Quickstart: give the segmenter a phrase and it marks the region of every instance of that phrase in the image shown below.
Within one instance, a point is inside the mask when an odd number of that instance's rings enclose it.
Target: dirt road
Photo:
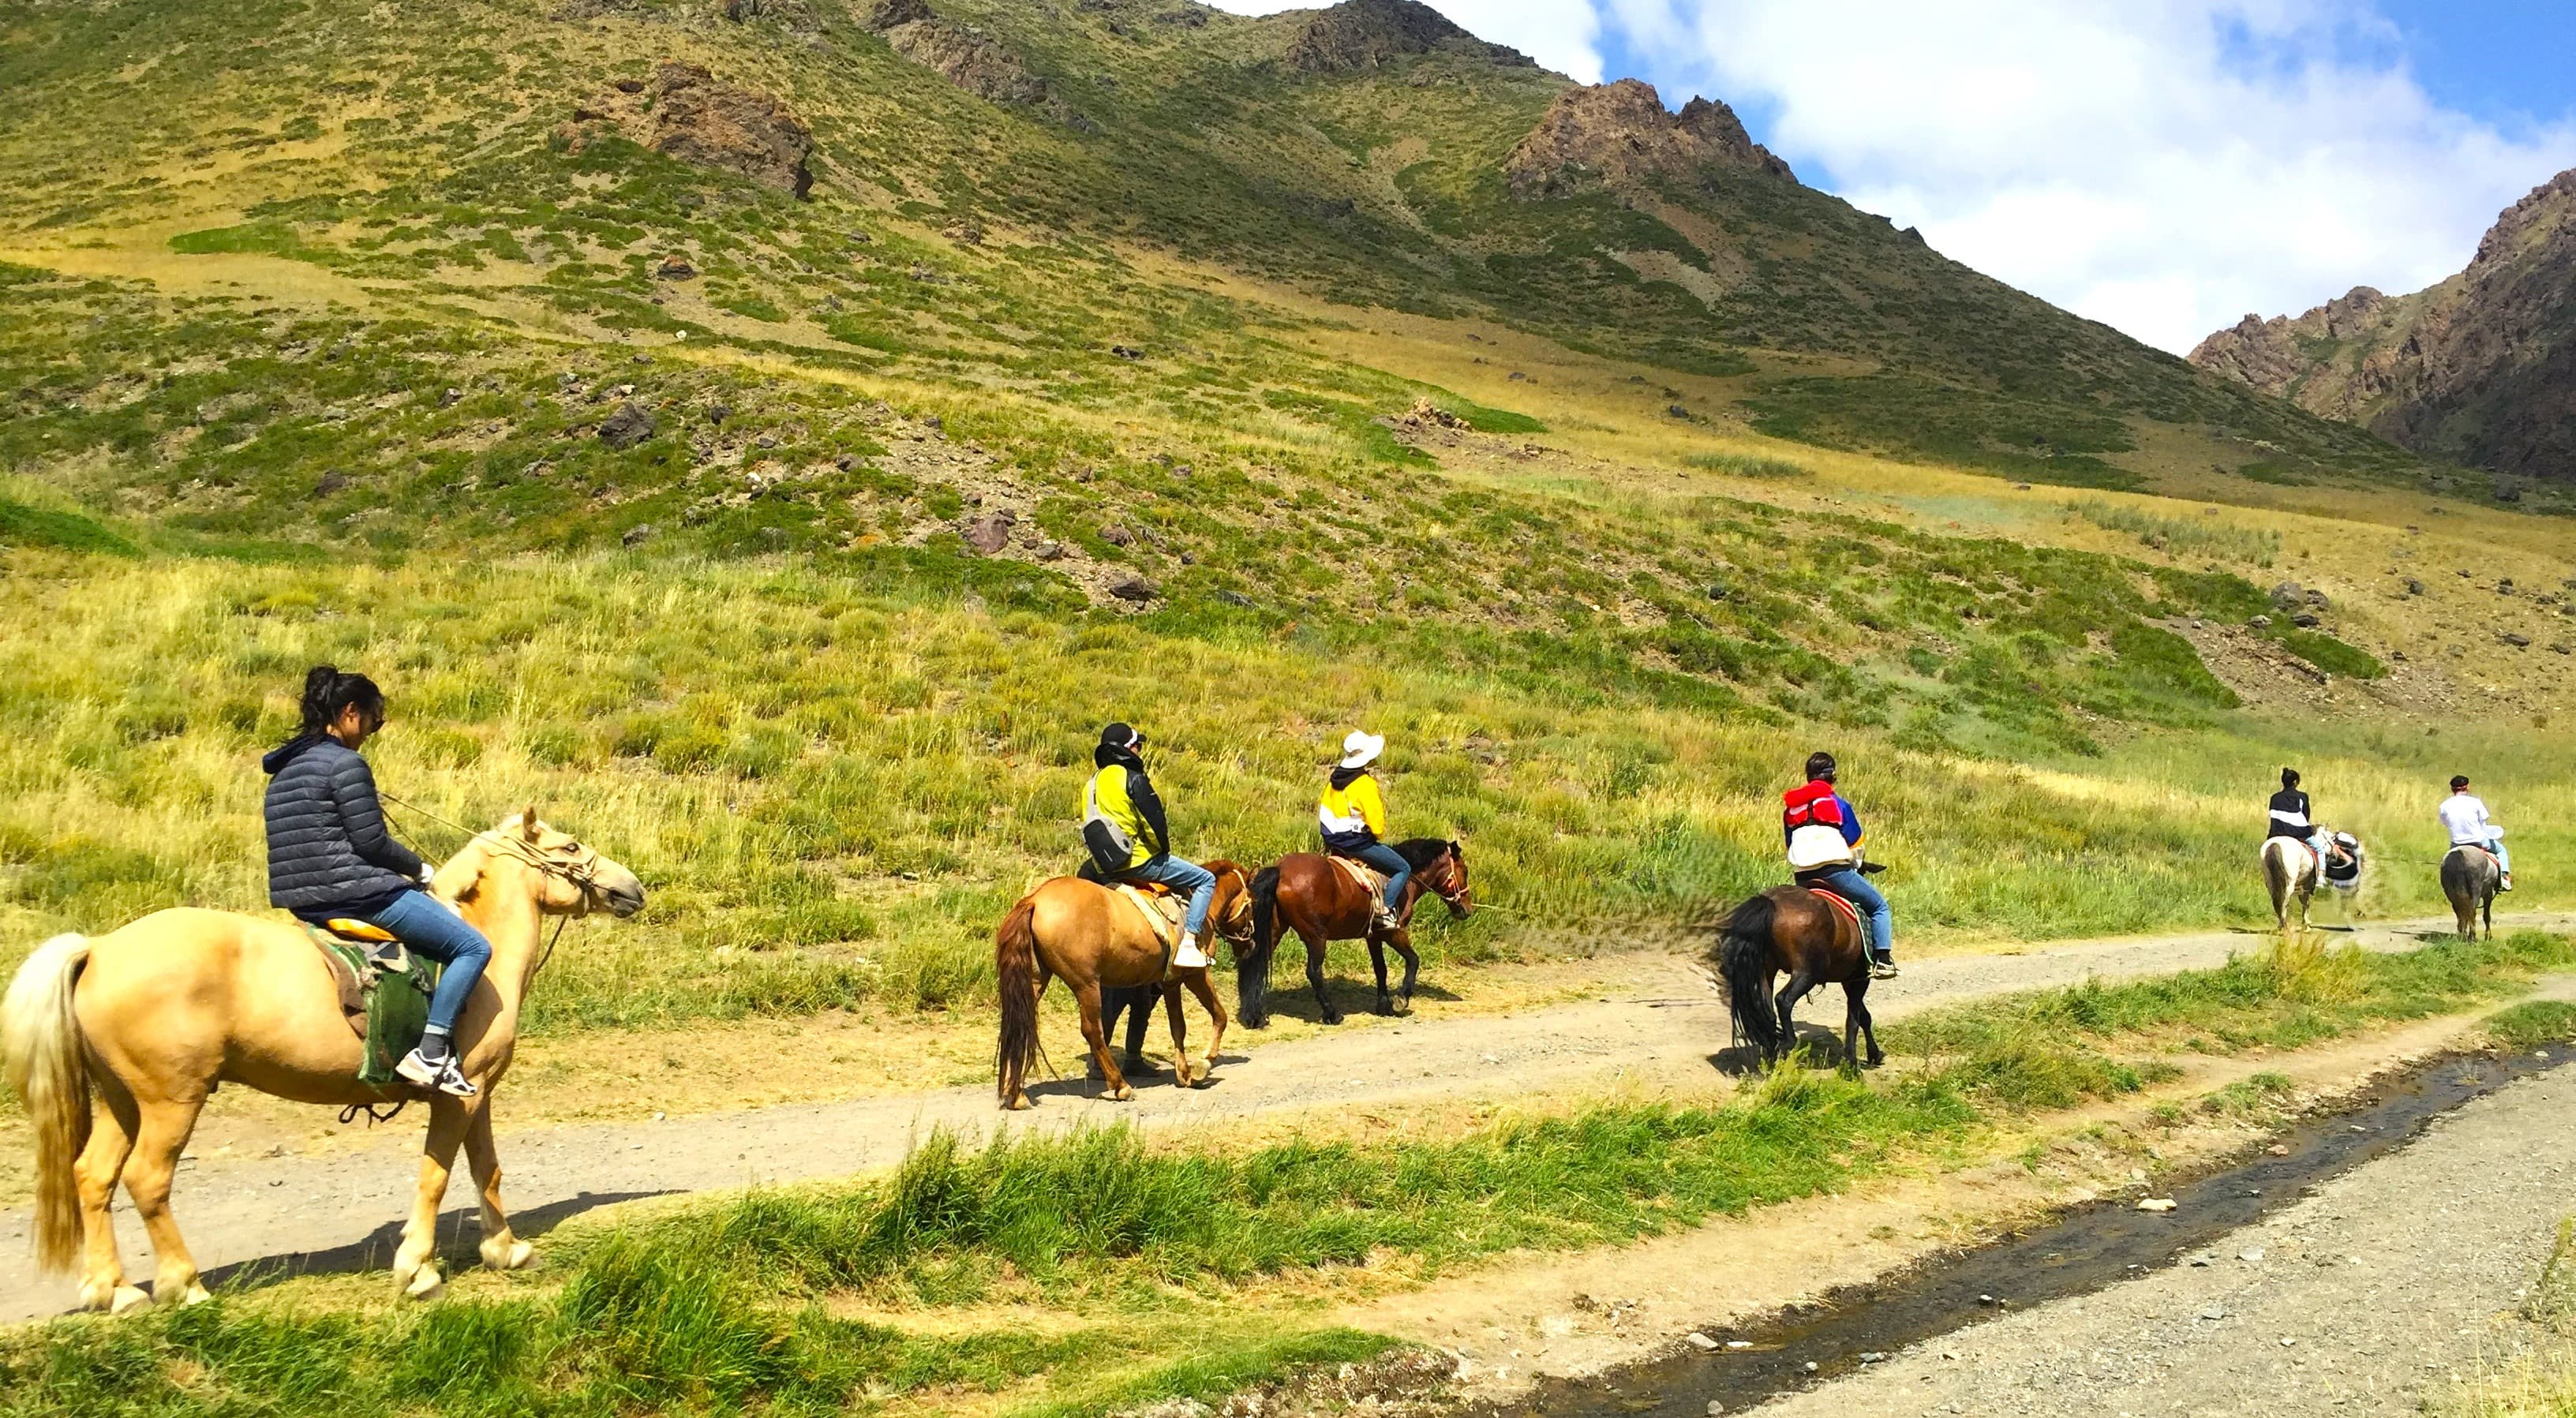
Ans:
[[[1127,1120],[1150,1127],[1201,1126],[1316,1109],[1341,1113],[1442,1099],[1508,1100],[1619,1081],[1653,1087],[1706,1088],[1713,1054],[1728,1043],[1727,1019],[1703,980],[1681,956],[1640,953],[1618,966],[1619,990],[1596,1000],[1503,1017],[1379,1021],[1308,1040],[1264,1046],[1258,1034],[1235,1033],[1210,1087],[1189,1092],[1149,1083],[1129,1105],[1104,1102],[1079,1077],[1030,1089],[1038,1107],[1008,1121],[1021,1132]],[[515,1222],[525,1235],[596,1207],[644,1197],[841,1175],[900,1160],[914,1140],[939,1127],[978,1138],[1002,1121],[988,1088],[966,1087],[825,1104],[785,1106],[664,1121],[556,1126],[504,1134],[501,1150]],[[408,1116],[380,1140],[326,1154],[183,1162],[173,1206],[201,1265],[219,1280],[225,1267],[346,1270],[386,1264],[412,1191],[419,1125]],[[1883,1020],[1941,1002],[2102,977],[2110,980],[2211,965],[2264,943],[2258,934],[2220,933],[2093,942],[1918,962],[1870,992],[1873,1010]],[[0,1213],[0,1323],[38,1317],[67,1305],[73,1288],[63,1277],[36,1277],[26,1257],[27,1211]],[[472,1227],[461,1170],[441,1227],[451,1255],[470,1258]],[[2412,948],[2434,921],[2376,925],[2348,938],[2376,951]],[[150,1275],[139,1227],[120,1201],[119,1227],[132,1276]],[[1811,999],[1801,1019],[1840,1026],[1838,991]],[[1081,1060],[1057,1038],[1054,1062],[1079,1070]],[[2517,925],[2566,925],[2536,916]],[[505,1130],[508,1094],[498,1097]]]
[[[2576,1132],[2564,1124],[2576,1102],[2576,1071],[2559,1070],[2514,1083],[2438,1121],[2417,1143],[2323,1185],[2311,1196],[2203,1252],[2204,1264],[2182,1263],[2087,1296],[2039,1306],[1917,1346],[1837,1382],[1762,1407],[1777,1418],[1886,1418],[1932,1414],[2138,1415],[2412,1415],[2461,1378],[2530,1342],[2534,1331],[2516,1315],[2561,1218],[2576,1206]]]

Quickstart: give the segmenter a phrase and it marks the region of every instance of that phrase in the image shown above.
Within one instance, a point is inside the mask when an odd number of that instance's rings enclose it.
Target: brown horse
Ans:
[[[1473,899],[1461,843],[1425,838],[1394,844],[1414,870],[1396,912],[1397,929],[1381,932],[1376,923],[1377,899],[1324,854],[1294,853],[1256,875],[1252,884],[1252,947],[1239,968],[1240,1011],[1247,1028],[1268,1024],[1267,996],[1270,970],[1282,922],[1305,942],[1307,954],[1306,975],[1316,997],[1320,1022],[1338,1025],[1344,1016],[1328,1000],[1323,970],[1326,948],[1333,939],[1365,939],[1370,949],[1377,984],[1377,1014],[1396,1014],[1397,1003],[1389,994],[1385,946],[1392,945],[1405,962],[1401,1001],[1409,1008],[1418,978],[1419,957],[1410,944],[1409,923],[1417,899],[1426,892],[1439,895],[1457,920],[1472,914]]]
[[[284,920],[197,909],[162,910],[95,940],[71,934],[47,942],[22,966],[0,1006],[0,1054],[36,1135],[36,1255],[45,1270],[66,1270],[85,1251],[80,1301],[86,1307],[125,1309],[148,1298],[125,1283],[109,1206],[120,1179],[150,1236],[157,1262],[153,1301],[189,1304],[207,1297],[168,1205],[173,1173],[208,1095],[226,1081],[299,1102],[341,1106],[386,1103],[418,1095],[405,1084],[381,1090],[357,1082],[363,1045],[345,1022],[335,981],[304,930]],[[425,1299],[443,1284],[433,1260],[437,1214],[462,1143],[482,1202],[482,1260],[501,1269],[526,1265],[532,1248],[511,1234],[502,1207],[489,1103],[512,1059],[520,1009],[539,968],[542,919],[604,910],[623,918],[642,908],[644,891],[632,872],[538,820],[533,808],[476,837],[435,874],[435,890],[491,941],[493,956],[460,1017],[454,1041],[475,1098],[428,1094],[430,1117],[415,1203],[393,1266],[397,1287]]]
[[[1212,1029],[1201,1077],[1213,1067],[1228,1018],[1209,980],[1209,966],[1166,969],[1167,949],[1133,903],[1112,889],[1078,877],[1065,876],[1048,879],[1012,907],[995,932],[1000,1021],[997,1053],[1000,1101],[1005,1110],[1029,1107],[1024,1080],[1039,1056],[1038,1007],[1049,981],[1065,978],[1080,1007],[1084,1035],[1105,1083],[1105,1096],[1122,1102],[1135,1093],[1111,1057],[1101,1016],[1103,989],[1159,985],[1172,1029],[1176,1083],[1193,1087],[1181,994],[1185,986],[1211,1014]],[[1218,883],[1208,919],[1213,930],[1234,944],[1240,962],[1249,919],[1247,877],[1240,865],[1218,859],[1203,864]]]
[[[2492,903],[2502,884],[2498,861],[2492,854],[2476,846],[2454,846],[2446,856],[2440,867],[2440,883],[2454,912],[2458,936],[2465,940],[2477,939],[2482,917],[2486,936],[2492,939]]]
[[[1802,886],[1773,887],[1738,906],[1721,925],[1714,961],[1727,987],[1733,1017],[1740,1033],[1760,1050],[1766,1066],[1796,1049],[1792,1011],[1800,998],[1820,984],[1841,984],[1848,1000],[1842,1058],[1853,1061],[1856,1035],[1867,1041],[1867,1066],[1884,1063],[1864,999],[1871,977],[1859,922]],[[1782,972],[1790,977],[1775,999],[1770,992],[1771,980]]]

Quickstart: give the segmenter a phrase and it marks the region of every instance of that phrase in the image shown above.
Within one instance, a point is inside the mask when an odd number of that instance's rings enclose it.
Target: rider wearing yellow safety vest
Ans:
[[[1094,753],[1096,772],[1086,785],[1082,834],[1093,864],[1103,879],[1156,882],[1189,894],[1183,933],[1172,962],[1178,967],[1199,968],[1211,963],[1198,943],[1206,928],[1215,890],[1215,877],[1199,865],[1170,855],[1165,811],[1140,758],[1145,736],[1124,722],[1106,725]]]
[[[1370,766],[1384,750],[1385,738],[1356,729],[1343,741],[1344,755],[1335,768],[1318,803],[1317,815],[1326,851],[1358,860],[1387,875],[1388,883],[1377,910],[1377,927],[1388,932],[1397,928],[1396,909],[1401,902],[1411,874],[1411,864],[1385,841],[1387,814],[1380,788]]]

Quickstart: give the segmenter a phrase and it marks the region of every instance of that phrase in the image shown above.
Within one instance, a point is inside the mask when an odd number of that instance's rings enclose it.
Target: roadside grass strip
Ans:
[[[556,1287],[432,1306],[318,1315],[292,1295],[230,1292],[197,1309],[52,1323],[0,1339],[0,1414],[602,1414],[644,1411],[839,1411],[972,1393],[1011,1412],[1074,1416],[1225,1393],[1306,1365],[1368,1359],[1395,1341],[1316,1325],[1296,1303],[1266,1304],[1258,1283],[1364,1267],[1399,1284],[1510,1251],[1562,1252],[1669,1232],[1761,1205],[1831,1193],[1886,1169],[1968,1155],[1982,1133],[2020,1116],[2136,1091],[2174,1068],[2107,1050],[2293,1048],[2371,1025],[2444,1013],[2509,996],[2538,972],[2576,964],[2568,939],[2528,932],[2493,942],[2446,942],[2402,956],[2290,948],[2168,978],[2042,991],[1940,1011],[1888,1032],[1922,1062],[1874,1077],[1783,1066],[1709,1107],[1614,1101],[1555,1116],[1504,1120],[1446,1140],[1286,1142],[1248,1151],[1154,1143],[1130,1127],[1000,1137],[978,1150],[935,1132],[892,1174],[828,1186],[760,1190],[555,1240]],[[834,1314],[831,1301],[851,1297],[895,1313],[1000,1304],[1048,1305],[1081,1322],[1059,1333],[1024,1325],[930,1334]],[[2489,1023],[2495,1037],[2522,1043],[2567,1028],[2568,1012],[2523,1005]],[[2211,1107],[2255,1109],[2288,1082],[2263,1075]]]

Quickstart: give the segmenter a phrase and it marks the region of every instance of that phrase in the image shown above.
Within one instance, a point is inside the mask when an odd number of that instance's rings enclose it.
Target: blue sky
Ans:
[[[1695,92],[1724,100],[1807,181],[1924,232],[1936,249],[2020,287],[2177,353],[2246,313],[2296,313],[2363,283],[2394,293],[2419,289],[2461,269],[2500,209],[2576,161],[2576,0],[1852,0],[1429,0],[1458,23],[1586,82],[1641,76],[1676,107]],[[1284,9],[1278,0],[1219,0],[1234,9]]]

